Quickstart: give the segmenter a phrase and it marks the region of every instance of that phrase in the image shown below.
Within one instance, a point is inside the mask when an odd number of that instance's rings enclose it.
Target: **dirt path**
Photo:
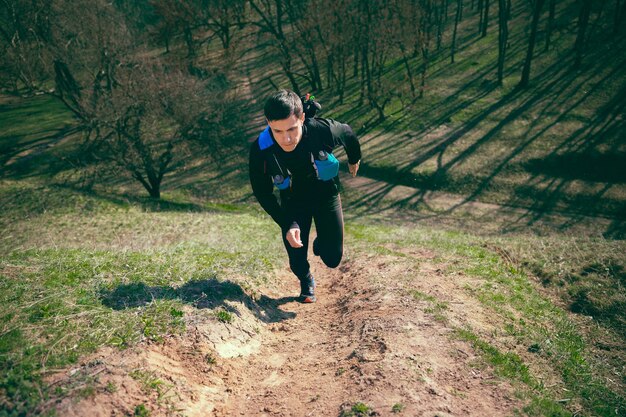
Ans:
[[[349,412],[356,403],[366,404],[372,413],[355,415],[459,416],[510,416],[519,405],[509,384],[497,378],[475,355],[471,346],[450,336],[453,329],[468,323],[488,331],[493,324],[480,306],[464,293],[462,287],[471,283],[466,276],[443,276],[440,268],[432,262],[432,253],[407,253],[408,263],[391,256],[366,256],[346,261],[337,270],[329,270],[316,260],[312,265],[318,284],[318,304],[300,305],[291,297],[297,290],[297,282],[286,270],[280,287],[262,297],[257,306],[267,314],[264,323],[254,311],[255,306],[238,303],[239,316],[233,324],[227,325],[198,316],[190,319],[187,335],[121,352],[107,349],[84,361],[80,367],[57,375],[50,383],[69,386],[76,375],[91,376],[95,383],[95,394],[86,399],[71,396],[55,406],[60,415],[126,415],[136,413],[137,405],[145,405],[152,415],[221,416],[338,416]],[[430,301],[417,299],[408,293],[408,288],[423,294]],[[445,305],[445,311],[436,309],[436,305]]]
[[[470,347],[449,337],[450,327],[422,312],[425,306],[403,295],[403,284],[387,281],[397,273],[389,259],[372,258],[356,269],[350,261],[335,271],[330,271],[317,262],[314,266],[317,271],[323,271],[318,279],[319,302],[315,305],[285,304],[284,309],[296,314],[295,319],[274,325],[259,354],[247,356],[236,367],[237,381],[232,393],[222,407],[218,408],[217,415],[317,416],[339,415],[342,410],[348,411],[356,402],[364,403],[379,415],[391,415],[394,406],[404,414],[413,416],[478,415],[493,416],[511,414],[513,403],[509,385],[496,381],[488,370],[473,369],[470,365],[475,360]]]

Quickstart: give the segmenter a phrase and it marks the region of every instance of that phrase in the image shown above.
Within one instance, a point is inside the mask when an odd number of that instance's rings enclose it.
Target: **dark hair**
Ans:
[[[293,114],[298,118],[303,114],[303,105],[301,99],[295,92],[288,90],[281,90],[272,94],[267,100],[264,107],[264,114],[268,121],[281,120],[288,118]]]

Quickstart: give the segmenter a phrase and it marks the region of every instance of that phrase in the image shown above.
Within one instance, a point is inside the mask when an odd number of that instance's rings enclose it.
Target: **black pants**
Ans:
[[[313,220],[317,231],[317,240],[316,247],[321,260],[329,267],[334,268],[338,266],[342,258],[343,252],[343,216],[340,196],[338,194],[318,200],[312,200],[304,202],[290,202],[286,208],[293,212],[296,221],[300,227],[301,239],[304,247],[298,248],[293,248],[286,239],[286,229],[283,233],[283,241],[287,251],[291,270],[301,280],[307,277],[310,272],[310,265],[307,259],[309,244],[309,236]]]

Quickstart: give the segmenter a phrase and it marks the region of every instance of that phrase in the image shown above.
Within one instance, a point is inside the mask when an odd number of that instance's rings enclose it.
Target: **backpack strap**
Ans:
[[[267,126],[265,130],[259,135],[259,147],[264,157],[264,167],[265,173],[271,177],[276,187],[280,190],[285,190],[291,186],[291,175],[289,170],[284,170],[274,152],[272,148],[274,142],[272,139],[269,126]]]
[[[268,125],[259,136],[259,146],[261,150],[264,150],[272,146],[274,143],[271,136],[270,132],[270,128]]]

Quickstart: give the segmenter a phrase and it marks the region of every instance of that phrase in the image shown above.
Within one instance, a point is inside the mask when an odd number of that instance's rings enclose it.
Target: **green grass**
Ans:
[[[363,175],[396,185],[456,193],[472,199],[532,208],[531,214],[560,212],[616,217],[611,228],[574,237],[552,230],[545,237],[516,234],[501,237],[479,236],[481,231],[462,228],[454,232],[402,222],[394,227],[368,217],[345,225],[353,252],[391,256],[401,264],[415,262],[399,248],[427,248],[436,254],[432,261],[446,265],[444,273],[462,273],[480,280],[481,285],[464,289],[503,323],[499,334],[483,334],[472,328],[458,329],[456,336],[468,342],[499,375],[518,384],[526,405],[520,415],[566,415],[580,411],[586,415],[626,414],[624,395],[626,351],[625,243],[603,237],[623,238],[624,172],[624,118],[620,115],[626,83],[621,55],[613,53],[624,43],[605,44],[598,31],[590,37],[584,70],[575,74],[568,69],[574,33],[565,29],[555,34],[552,51],[535,56],[530,89],[515,91],[525,44],[527,14],[519,8],[511,23],[511,48],[503,87],[494,86],[495,27],[484,40],[467,35],[474,30],[475,15],[464,22],[460,33],[468,43],[459,45],[456,65],[450,65],[445,48],[433,53],[425,97],[407,106],[395,99],[387,106],[388,119],[380,125],[372,124],[373,110],[357,107],[359,80],[351,80],[344,103],[335,106],[330,92],[317,94],[328,115],[350,123],[363,137]],[[190,162],[190,168],[165,178],[163,199],[159,203],[140,197],[146,192],[134,184],[108,178],[91,192],[77,189],[65,165],[57,167],[63,148],[56,146],[74,124],[71,115],[49,95],[23,99],[2,97],[0,104],[0,152],[3,165],[20,152],[26,157],[7,167],[0,180],[0,297],[3,308],[0,318],[1,415],[29,414],[46,398],[64,393],[48,392],[42,379],[48,370],[69,365],[104,345],[125,348],[143,340],[161,340],[165,335],[184,332],[186,317],[207,311],[209,317],[229,324],[238,314],[224,306],[232,300],[252,300],[249,294],[272,278],[273,268],[285,259],[275,224],[245,204],[250,197],[245,167],[247,153],[239,149],[219,166],[207,164],[202,157]],[[445,322],[450,305],[409,286],[404,293],[427,305],[426,312]],[[543,366],[559,380],[558,388],[543,386],[536,369]],[[575,9],[563,6],[558,17],[563,28],[576,17]],[[397,212],[418,212],[425,207],[398,203]],[[265,78],[250,89],[264,93],[270,89]],[[399,77],[396,63],[387,63],[392,81]],[[135,415],[150,415],[142,403],[135,408]],[[381,203],[373,200],[365,210],[375,211]],[[92,395],[87,385],[79,395]]]
[[[140,382],[144,391],[149,394],[150,392],[154,391],[157,393],[157,397],[158,401],[164,400],[163,399],[171,389],[172,385],[166,382],[159,378],[157,374],[152,371],[147,370],[139,368],[132,370],[129,374],[130,377]]]
[[[146,417],[150,416],[150,412],[148,408],[143,404],[139,404],[141,405],[137,405],[134,410],[134,416],[141,417]]]
[[[145,211],[141,205],[108,201],[88,194],[25,182],[3,182],[0,186],[5,233],[0,246],[0,301],[3,305],[0,347],[1,386],[8,416],[28,413],[48,397],[65,393],[48,392],[42,378],[49,369],[57,369],[76,362],[85,355],[107,345],[124,349],[143,340],[159,341],[166,335],[184,332],[187,313],[196,315],[214,311],[219,320],[231,322],[239,312],[228,304],[229,311],[222,310],[227,303],[254,299],[249,294],[272,278],[275,266],[282,255],[282,245],[271,221],[257,216],[253,211],[213,207],[203,212]],[[254,239],[241,239],[254,229],[260,234]]]
[[[456,334],[459,339],[470,342],[494,371],[503,378],[516,382],[527,405],[521,412],[526,415],[571,415],[579,408],[592,415],[609,416],[626,412],[626,398],[620,392],[626,381],[620,368],[624,362],[624,354],[603,354],[600,347],[608,343],[616,349],[621,349],[626,341],[620,325],[598,316],[597,323],[602,326],[589,329],[580,326],[585,317],[578,319],[555,302],[554,294],[532,280],[532,273],[538,270],[527,268],[555,255],[547,242],[551,239],[528,236],[517,236],[509,238],[476,236],[468,233],[439,231],[421,227],[399,228],[382,225],[368,226],[353,223],[347,228],[356,249],[369,253],[379,253],[377,245],[406,248],[416,247],[429,249],[435,253],[435,261],[445,266],[444,276],[454,276],[458,273],[480,279],[481,285],[466,287],[466,292],[481,302],[501,323],[502,331],[495,334],[480,334],[470,328],[457,328]],[[591,258],[603,263],[602,259],[610,258],[612,267],[608,271],[620,271],[626,261],[624,243],[599,239],[559,236],[560,251],[579,247],[579,255],[558,256],[559,267],[566,270],[575,268]],[[409,280],[407,292],[414,300],[427,303],[425,311],[447,323],[448,304],[431,295],[412,288]],[[619,275],[606,275],[607,269],[597,268],[605,272],[605,283],[613,284],[600,287],[606,303],[614,303],[623,297]],[[542,378],[546,375],[556,376],[568,394],[565,402],[560,390],[543,385]],[[401,264],[410,261],[404,256],[395,256],[393,261]],[[553,260],[542,264],[546,274],[553,265]],[[508,253],[502,247],[516,249]],[[511,258],[517,259],[519,263],[511,263]]]
[[[455,65],[449,64],[447,42],[441,51],[434,51],[425,96],[406,107],[392,101],[389,110],[401,108],[400,112],[379,125],[366,124],[373,114],[355,108],[358,98],[358,87],[344,105],[329,109],[326,114],[353,124],[365,136],[363,176],[415,188],[417,192],[424,190],[444,191],[471,197],[476,200],[530,208],[543,212],[562,212],[622,218],[626,191],[622,166],[625,149],[620,132],[624,132],[624,118],[620,116],[626,83],[623,71],[623,57],[614,54],[614,47],[607,43],[600,30],[590,37],[583,72],[571,70],[571,51],[575,36],[566,30],[553,35],[551,51],[538,49],[535,54],[530,87],[526,90],[515,90],[526,50],[528,17],[525,5],[517,5],[510,23],[510,44],[503,87],[496,86],[497,22],[492,22],[487,38],[475,36],[476,14],[467,12],[460,34],[468,37],[465,45],[461,45]],[[570,7],[574,2],[565,2],[557,11],[557,20],[564,26],[576,19],[576,7]],[[623,48],[624,36],[615,41]],[[317,94],[323,103],[324,94]],[[390,75],[391,82],[399,82]]]
[[[0,133],[0,150],[6,150],[8,146],[22,145],[29,140],[38,139],[73,123],[73,119],[70,113],[59,100],[51,96],[45,95],[23,99],[15,97],[3,96],[0,102],[0,125],[2,129]]]
[[[97,195],[22,181],[4,181],[0,188],[6,233],[1,245],[0,301],[3,305],[0,356],[3,372],[2,386],[13,414],[30,411],[49,396],[76,394],[47,392],[41,380],[47,369],[56,369],[73,363],[102,346],[117,346],[122,350],[143,340],[161,340],[162,336],[184,332],[186,316],[206,312],[226,324],[236,319],[237,313],[227,301],[254,300],[249,294],[272,278],[272,272],[284,253],[272,221],[242,206],[217,206],[189,211],[152,211],[136,201],[107,200]],[[623,243],[594,238],[559,237],[560,246],[547,238],[524,236],[488,238],[459,231],[451,232],[419,226],[397,227],[381,223],[374,225],[363,219],[345,226],[353,257],[365,252],[392,257],[401,264],[414,265],[417,260],[404,251],[413,247],[432,251],[432,261],[443,265],[444,274],[461,273],[478,278],[482,284],[465,290],[501,319],[506,344],[496,335],[479,333],[471,329],[460,329],[456,336],[469,342],[502,377],[518,382],[528,408],[520,412],[530,415],[570,412],[552,388],[542,386],[532,364],[535,356],[550,369],[569,391],[573,403],[595,415],[607,415],[609,409],[624,409],[624,400],[605,379],[609,369],[594,349],[594,334],[586,332],[551,297],[550,284],[533,283],[531,274],[558,280],[557,271],[575,270],[595,260],[593,271],[607,283],[598,298],[620,298],[619,273],[624,262]],[[448,324],[449,303],[411,287],[409,275],[397,278],[407,285],[407,294],[426,305],[423,311]],[[599,319],[596,334],[612,335],[619,342],[613,322]],[[18,194],[28,215],[24,216],[20,204],[10,197]],[[576,246],[579,256],[561,256]],[[239,239],[255,230],[255,239]],[[177,204],[185,204],[184,197],[178,197]],[[89,395],[88,387],[79,395]],[[568,279],[559,284],[567,288]]]
[[[404,405],[400,403],[397,403],[393,405],[391,411],[394,413],[401,413],[404,409]]]
[[[215,313],[215,315],[218,320],[219,321],[223,323],[232,323],[234,320],[234,316],[233,314],[229,312],[224,310],[220,310]]]
[[[361,402],[354,403],[349,409],[342,410],[339,417],[366,417],[372,415],[376,415],[374,411],[371,407],[366,404]]]

